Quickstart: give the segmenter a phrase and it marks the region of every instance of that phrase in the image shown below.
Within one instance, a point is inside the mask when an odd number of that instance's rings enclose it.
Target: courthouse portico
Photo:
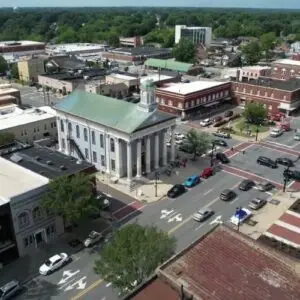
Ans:
[[[155,95],[155,87],[152,81],[145,81],[141,87],[141,103],[135,104],[109,97],[81,92],[74,92],[63,101],[55,106],[57,113],[57,122],[59,146],[59,151],[79,159],[83,159],[93,163],[98,169],[116,178],[127,178],[128,184],[136,177],[138,178],[168,164],[168,161],[175,161],[175,140],[174,135],[175,123],[175,117],[167,113],[158,110]],[[171,150],[168,154],[165,136],[171,132]]]

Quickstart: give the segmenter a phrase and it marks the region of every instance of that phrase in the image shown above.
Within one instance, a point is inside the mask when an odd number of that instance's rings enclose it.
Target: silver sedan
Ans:
[[[214,211],[210,209],[206,208],[208,209],[203,209],[198,211],[198,212],[194,214],[193,219],[198,222],[202,222],[206,220],[211,217],[214,213]]]

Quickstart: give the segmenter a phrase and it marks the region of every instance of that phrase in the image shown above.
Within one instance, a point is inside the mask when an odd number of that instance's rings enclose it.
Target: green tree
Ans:
[[[15,63],[11,65],[11,74],[12,78],[17,79],[19,79],[19,76],[18,65]]]
[[[3,56],[0,56],[0,73],[4,73],[6,72],[8,68],[7,63]]]
[[[120,43],[119,35],[116,33],[113,32],[108,34],[107,42],[109,45],[110,46],[114,47],[118,47]]]
[[[270,50],[273,50],[276,44],[276,36],[274,32],[271,32],[261,35],[260,40],[260,46],[262,51],[264,52],[265,56],[266,57],[270,56],[269,55]]]
[[[245,109],[243,115],[246,121],[251,124],[260,125],[264,124],[265,120],[266,119],[268,114],[267,109],[268,108],[265,108],[263,104],[254,102],[252,102],[246,104]]]
[[[186,39],[181,39],[178,44],[177,43],[173,49],[173,55],[177,61],[183,62],[190,63],[194,62],[195,58],[196,48],[194,44],[190,40]]]
[[[175,250],[176,242],[174,238],[168,236],[168,234],[160,230],[155,227],[149,226],[144,227],[136,223],[127,225],[115,233],[114,238],[111,243],[105,244],[99,259],[95,261],[94,271],[98,274],[105,280],[112,283],[114,287],[120,289],[122,294],[129,291],[146,280],[155,270],[158,266],[173,255]]]
[[[261,58],[261,49],[259,43],[255,41],[250,42],[241,48],[244,61],[247,63],[245,64],[251,65],[256,64]]]
[[[75,224],[79,221],[85,218],[92,212],[99,209],[92,194],[92,185],[91,178],[84,174],[79,173],[73,176],[65,176],[57,178],[51,181],[49,185],[49,190],[46,194],[43,200],[43,205],[47,211],[63,218],[65,224]]]
[[[196,160],[196,156],[199,155],[206,153],[210,146],[211,142],[211,140],[209,136],[206,132],[201,132],[194,129],[191,129],[187,134],[185,143],[187,148],[188,152],[193,154],[193,160]]]
[[[0,147],[3,146],[10,144],[14,141],[15,137],[13,133],[0,133]]]

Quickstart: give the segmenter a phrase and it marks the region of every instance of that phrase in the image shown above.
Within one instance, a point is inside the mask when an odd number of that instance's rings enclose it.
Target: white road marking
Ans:
[[[236,202],[238,199],[239,201],[239,197],[236,197],[235,199],[230,202],[230,204],[232,204]]]
[[[295,182],[296,181],[292,181],[291,183],[286,186],[289,188],[295,183]]]
[[[183,219],[181,214],[178,214],[173,217],[168,219],[168,223],[175,221],[174,220],[178,222],[181,222]]]
[[[80,270],[75,271],[73,272],[70,270],[67,270],[63,271],[62,279],[58,282],[59,285],[64,284],[71,278],[80,272]]]
[[[214,224],[218,224],[222,223],[222,222],[221,218],[222,220],[222,215],[220,215],[218,216],[208,224],[212,225]]]
[[[265,193],[271,196],[272,196],[274,195],[270,192],[268,192],[266,191]]]
[[[205,225],[207,223],[201,223],[200,225],[195,228],[195,231],[199,230],[199,229]]]
[[[75,282],[65,288],[64,291],[68,291],[73,289],[76,288],[78,290],[84,290],[86,286],[87,282],[85,281],[87,277],[88,276],[85,276],[81,278]]]
[[[170,210],[163,209],[162,211],[161,209],[161,214],[160,219],[163,219],[167,217],[174,212],[174,209]]]
[[[212,192],[213,190],[214,189],[210,189],[203,194],[204,196],[205,194],[205,196]]]
[[[233,154],[228,156],[228,158],[232,158],[237,155],[241,153],[240,152],[246,151],[248,149],[254,146],[256,144],[251,144],[249,145],[244,148],[240,150],[237,150],[237,152]],[[233,146],[234,150],[235,149],[239,146],[243,144],[243,143],[240,144],[236,146]]]
[[[111,286],[113,284],[110,282],[105,285],[107,288]]]
[[[118,222],[122,221],[127,218],[134,214],[138,211],[140,211],[147,205],[144,205],[140,207],[141,208],[136,209],[130,213],[121,218],[117,220]]]

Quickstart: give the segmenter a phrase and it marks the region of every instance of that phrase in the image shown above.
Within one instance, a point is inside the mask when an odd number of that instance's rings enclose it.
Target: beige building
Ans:
[[[0,98],[2,103],[2,100],[4,104],[7,104],[7,100],[9,99],[9,102],[12,102],[16,104],[21,104],[21,95],[19,90],[14,88],[12,88],[11,84],[1,84],[0,87]]]
[[[18,64],[19,79],[23,81],[28,82],[32,81],[33,82],[37,82],[38,80],[38,75],[45,73],[44,60],[43,58],[39,58],[35,57],[27,60],[19,61]]]
[[[96,83],[92,83],[90,84],[86,84],[85,87],[85,91],[89,93],[99,94],[116,98],[119,97],[121,98],[126,97],[129,95],[129,90],[127,85],[123,83],[110,84],[102,83],[104,84]]]
[[[130,90],[130,88],[139,86],[139,78],[122,74],[109,74],[111,75],[107,75],[105,79],[106,84],[117,84],[122,83],[126,85]]]
[[[15,139],[27,144],[32,144],[36,140],[42,139],[50,136],[57,137],[56,120],[56,112],[52,108],[47,106],[43,107],[26,109],[22,109],[15,105],[11,105],[1,108],[0,106],[0,133],[8,132],[14,134]]]
[[[64,73],[65,74],[52,74],[38,75],[38,83],[42,86],[44,86],[54,90],[58,91],[63,94],[70,93],[71,93],[76,85],[74,81],[71,80],[70,76],[69,76]]]

